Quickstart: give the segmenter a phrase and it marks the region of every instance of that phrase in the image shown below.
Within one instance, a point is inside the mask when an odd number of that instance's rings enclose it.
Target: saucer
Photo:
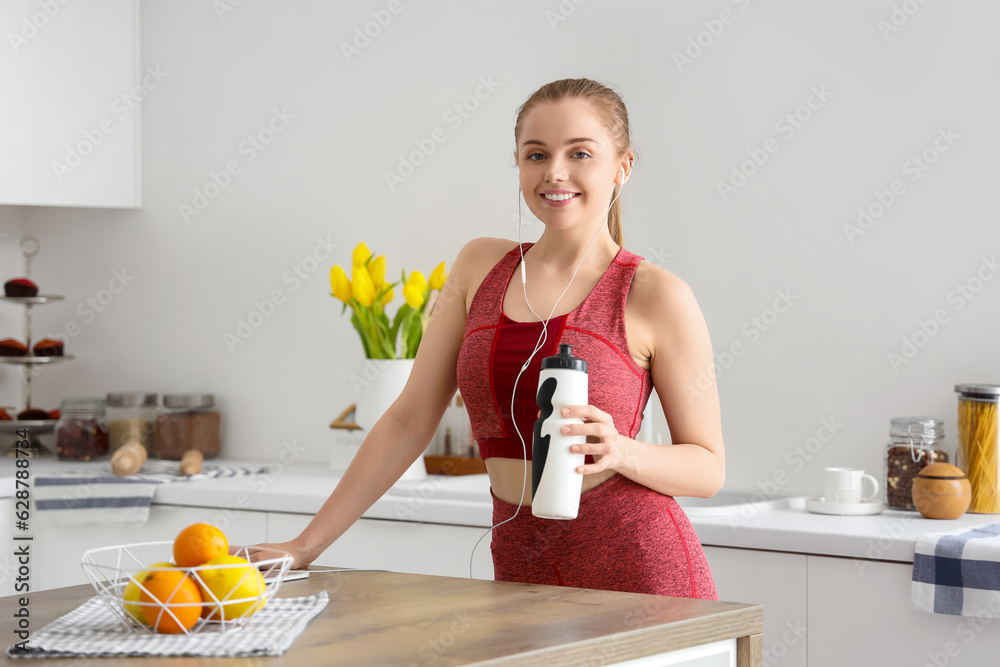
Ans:
[[[812,498],[806,501],[806,507],[809,512],[832,515],[858,516],[880,514],[883,510],[883,502],[880,500],[869,500],[858,503],[837,503],[827,502],[824,497]]]

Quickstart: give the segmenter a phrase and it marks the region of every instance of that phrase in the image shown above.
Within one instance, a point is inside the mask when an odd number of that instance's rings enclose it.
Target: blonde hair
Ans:
[[[631,149],[631,141],[627,110],[624,103],[618,94],[606,86],[590,79],[563,79],[546,84],[533,93],[518,109],[514,130],[515,140],[515,159],[517,155],[517,145],[524,119],[533,108],[540,104],[560,102],[569,99],[582,99],[590,104],[609,132],[615,149],[618,155],[623,155]],[[621,225],[620,200],[614,202],[609,211],[608,218],[608,226],[610,234],[617,245],[623,246],[623,237]],[[612,201],[618,191],[617,187],[612,196]]]

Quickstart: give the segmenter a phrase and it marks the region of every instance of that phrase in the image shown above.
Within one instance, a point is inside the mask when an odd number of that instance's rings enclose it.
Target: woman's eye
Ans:
[[[546,158],[545,157],[544,154],[537,152],[529,154],[524,158],[529,161],[538,161]],[[585,151],[577,151],[573,153],[572,152],[571,157],[576,158],[589,158],[591,157],[589,153]]]

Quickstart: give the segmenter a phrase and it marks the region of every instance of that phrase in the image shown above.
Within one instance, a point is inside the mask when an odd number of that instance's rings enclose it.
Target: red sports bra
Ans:
[[[619,433],[631,438],[638,433],[651,389],[650,372],[635,363],[628,349],[624,318],[626,299],[637,265],[642,258],[622,248],[592,291],[575,310],[549,320],[546,340],[517,383],[513,417],[511,413],[511,398],[518,372],[534,348],[542,330],[542,322],[515,322],[503,313],[502,306],[507,287],[520,259],[519,247],[515,247],[496,264],[478,288],[468,313],[465,335],[458,359],[457,381],[470,417],[473,437],[477,440],[482,458],[498,457],[519,459],[531,457],[533,426],[537,416],[535,399],[542,358],[557,353],[560,342],[573,345],[573,354],[589,362],[589,403],[611,415]],[[524,440],[523,447],[514,427],[516,417],[516,426]],[[524,243],[525,252],[533,244]]]

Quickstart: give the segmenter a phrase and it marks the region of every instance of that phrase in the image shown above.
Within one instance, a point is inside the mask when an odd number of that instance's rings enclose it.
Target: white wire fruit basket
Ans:
[[[184,634],[233,631],[242,627],[271,597],[276,596],[294,558],[285,552],[257,547],[255,556],[273,556],[250,564],[242,563],[207,565],[181,568],[156,564],[169,563],[173,541],[157,541],[92,549],[84,552],[81,565],[98,595],[130,631],[144,633],[157,632],[147,615],[153,615],[155,624],[174,622]],[[140,581],[148,574],[165,570],[181,570],[198,588],[203,597],[201,602],[174,602],[173,593],[163,602]],[[227,590],[219,590],[217,580],[222,570],[240,568],[234,576],[240,576]],[[199,607],[199,618],[192,627],[186,629],[179,615],[192,616],[191,607]],[[247,547],[240,547],[230,554],[251,561]],[[143,592],[153,600],[142,601],[138,596]],[[261,577],[254,583],[258,571]]]

